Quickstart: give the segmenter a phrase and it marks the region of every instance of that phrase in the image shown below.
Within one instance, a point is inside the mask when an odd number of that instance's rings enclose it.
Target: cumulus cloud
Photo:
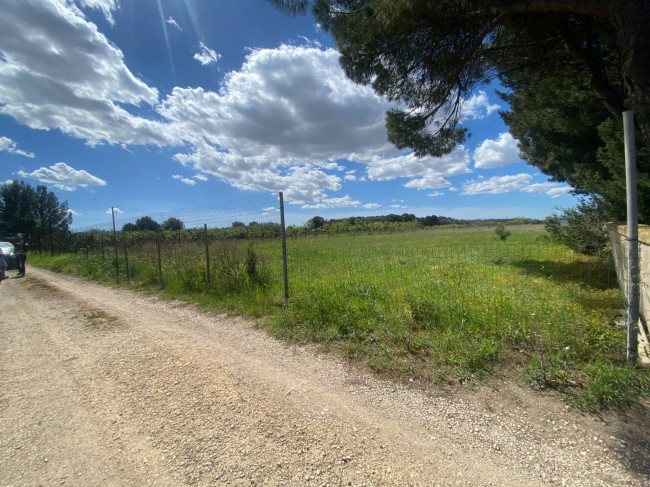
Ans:
[[[196,88],[175,88],[158,109],[159,114],[179,129],[190,141],[193,151],[175,155],[179,162],[228,182],[237,188],[285,191],[288,202],[304,204],[318,202],[325,197],[326,191],[338,191],[341,187],[341,176],[326,171],[342,172],[345,168],[334,161],[341,159],[353,160],[368,164],[381,153],[397,152],[385,141],[384,115],[388,104],[376,96],[370,88],[356,85],[346,78],[338,63],[338,54],[335,50],[285,45],[275,49],[261,49],[250,52],[240,70],[228,73],[219,93]]]
[[[554,198],[565,195],[570,193],[572,187],[568,186],[562,186],[557,183],[549,182],[544,183],[538,183],[532,184],[524,188],[523,191],[531,193],[544,193]]]
[[[0,135],[0,151],[5,151],[10,154],[19,155],[31,158],[35,158],[35,154],[32,152],[27,152],[23,150],[18,148],[16,143],[9,138]]]
[[[208,65],[216,63],[221,57],[217,52],[209,48],[202,42],[200,42],[199,50],[200,51],[194,54],[194,59],[198,61],[203,65]]]
[[[356,85],[346,78],[338,63],[337,51],[284,45],[276,49],[261,49],[250,52],[240,70],[228,73],[219,94],[199,88],[175,88],[158,109],[160,115],[173,123],[194,142],[203,139],[212,145],[244,157],[250,157],[265,153],[268,160],[281,159],[285,162],[298,161],[314,164],[323,164],[353,155],[350,159],[366,159],[392,147],[386,143],[384,116],[389,105],[375,95],[371,88]]]
[[[339,52],[312,44],[251,50],[240,68],[226,74],[217,93],[198,87],[176,88],[161,98],[157,90],[136,77],[127,66],[122,52],[85,17],[82,8],[100,9],[106,16],[117,10],[118,0],[78,0],[77,4],[55,0],[24,0],[0,4],[0,113],[34,129],[57,130],[91,144],[148,145],[178,148],[174,158],[203,177],[211,176],[243,190],[283,191],[289,204],[349,204],[349,199],[332,197],[345,181],[386,180],[404,178],[407,188],[432,189],[450,186],[447,178],[470,172],[469,152],[462,146],[444,158],[418,158],[401,152],[386,140],[385,114],[392,104],[376,95],[372,88],[351,83],[339,65]],[[464,118],[481,118],[496,110],[482,91],[464,102]],[[218,62],[219,54],[202,43],[195,57],[203,64]],[[341,161],[352,161],[365,166],[365,176],[347,173]],[[196,175],[188,181],[202,181]],[[166,23],[175,25],[170,16]]]
[[[338,198],[323,198],[319,203],[315,204],[308,204],[302,205],[302,209],[327,209],[331,208],[352,207],[357,207],[362,204],[358,201],[354,200],[348,195]]]
[[[497,104],[490,104],[488,95],[485,91],[479,90],[480,91],[469,98],[462,101],[461,114],[461,119],[469,119],[476,120],[485,118],[501,107]]]
[[[124,213],[123,211],[116,207],[112,208],[109,208],[105,213],[109,215],[112,215],[114,211],[115,214],[120,214]]]
[[[74,191],[77,187],[102,186],[106,185],[105,181],[92,175],[84,170],[76,170],[63,162],[59,162],[49,168],[43,167],[30,173],[23,171],[18,171],[19,176],[25,178],[31,178],[43,183],[51,184],[60,189],[68,191]]]
[[[181,181],[184,184],[192,186],[196,184],[196,180],[188,178],[186,178],[180,175],[172,175],[172,177],[173,179]]]
[[[509,132],[499,134],[496,140],[490,139],[486,139],[477,147],[473,153],[473,157],[476,168],[495,168],[515,163],[520,161],[519,152],[516,141]]]
[[[370,180],[389,180],[402,177],[411,178],[404,186],[408,188],[423,189],[431,189],[445,187],[451,185],[445,178],[470,172],[469,166],[470,158],[467,150],[461,145],[449,154],[439,158],[427,157],[418,158],[413,153],[391,157],[376,157],[368,162],[368,176]]]
[[[85,140],[91,145],[100,143],[169,145],[180,143],[180,139],[156,121],[134,116],[124,106],[138,107],[142,104],[155,105],[158,101],[158,91],[134,76],[125,64],[122,52],[99,32],[96,25],[86,20],[81,11],[73,3],[51,0],[23,0],[16,2],[0,2],[0,75],[0,112],[33,129],[58,129],[65,133]],[[95,0],[82,3],[87,6],[111,10],[114,2]]]
[[[500,194],[512,192],[544,193],[554,198],[568,193],[572,189],[568,186],[564,186],[558,183],[549,182],[543,183],[531,183],[533,176],[529,174],[521,173],[522,174],[495,177],[480,181],[470,180],[464,184],[461,194],[466,195],[489,194]]]
[[[432,197],[436,197],[444,195],[444,193],[439,191],[435,191],[435,192],[427,194],[427,196]]]
[[[375,203],[371,203],[363,205],[363,208],[368,209],[376,209],[380,207],[382,205]]]

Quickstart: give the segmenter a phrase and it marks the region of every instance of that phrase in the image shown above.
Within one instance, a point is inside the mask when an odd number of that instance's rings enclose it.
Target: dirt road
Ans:
[[[275,341],[246,320],[204,313],[188,305],[101,286],[31,268],[27,277],[5,280],[0,287],[0,486],[261,485],[367,486],[416,485],[528,486],[541,485],[595,486],[650,485],[650,423],[646,409],[627,415],[595,419],[567,410],[557,398],[539,394],[504,379],[472,391],[423,390],[385,382],[310,347],[296,347]]]

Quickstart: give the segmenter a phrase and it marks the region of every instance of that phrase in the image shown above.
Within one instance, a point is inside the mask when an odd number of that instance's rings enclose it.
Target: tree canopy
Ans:
[[[509,104],[509,110],[501,112],[502,117],[519,143],[520,155],[531,165],[535,166],[556,181],[568,183],[579,193],[601,196],[601,208],[611,217],[624,220],[626,213],[626,180],[622,123],[614,119],[592,91],[580,89],[580,83],[575,81],[585,78],[585,74],[578,69],[572,71],[567,68],[565,74],[552,77],[539,77],[533,70],[523,70],[518,73],[502,77],[502,84],[506,89],[500,96]],[[650,219],[650,160],[643,144],[639,144],[637,149],[639,218],[643,221]]]
[[[68,232],[72,220],[67,201],[60,203],[57,196],[44,186],[39,186],[35,188],[24,182],[13,181],[0,187],[0,239],[14,239],[21,234],[40,244],[41,248],[45,249],[48,238],[51,243],[56,235]]]
[[[387,137],[399,148],[413,148],[415,154],[438,156],[449,152],[469,136],[461,121],[462,100],[469,97],[476,88],[498,78],[507,89],[503,97],[512,105],[504,118],[520,142],[523,157],[557,181],[567,181],[580,192],[600,194],[614,214],[620,213],[621,206],[615,195],[620,188],[623,153],[613,154],[612,137],[623,132],[614,125],[621,125],[622,111],[632,109],[636,114],[640,157],[645,157],[644,147],[650,147],[650,38],[644,32],[650,22],[650,2],[638,0],[463,0],[441,0],[434,2],[418,0],[269,0],[278,7],[293,13],[301,13],[310,2],[320,26],[330,30],[341,54],[340,62],[347,76],[356,82],[372,86],[376,92],[394,102],[397,107],[386,114]],[[640,161],[640,172],[647,170],[647,161]],[[569,127],[585,121],[586,127]],[[524,111],[533,107],[534,113],[529,115]]]
[[[161,229],[161,225],[152,218],[148,216],[144,216],[139,218],[133,223],[128,223],[122,226],[122,231],[158,231]],[[181,224],[180,220],[178,220]]]
[[[184,223],[179,219],[175,217],[170,217],[164,221],[162,225],[162,229],[165,230],[169,230],[178,231],[183,229],[184,227]]]

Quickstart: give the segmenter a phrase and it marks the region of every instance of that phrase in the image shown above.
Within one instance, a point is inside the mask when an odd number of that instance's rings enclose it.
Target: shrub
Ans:
[[[589,199],[581,199],[576,207],[562,210],[560,214],[555,214],[547,219],[545,223],[545,229],[550,234],[551,238],[566,245],[576,252],[588,255],[601,255],[609,243],[606,225],[608,219],[606,215],[602,199],[594,196]]]
[[[511,235],[510,231],[506,230],[503,224],[499,224],[495,229],[495,232],[499,237],[502,241],[504,241]]]

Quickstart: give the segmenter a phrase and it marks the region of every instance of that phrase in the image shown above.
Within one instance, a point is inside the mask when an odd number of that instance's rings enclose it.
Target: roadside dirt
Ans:
[[[201,312],[192,306],[106,287],[29,267],[27,277],[7,279],[0,286],[0,486],[244,485],[383,486],[539,486],[650,486],[650,418],[648,407],[627,414],[593,418],[567,409],[556,396],[536,393],[503,378],[474,390],[424,390],[387,382],[311,347],[296,347],[273,340],[246,320]]]

